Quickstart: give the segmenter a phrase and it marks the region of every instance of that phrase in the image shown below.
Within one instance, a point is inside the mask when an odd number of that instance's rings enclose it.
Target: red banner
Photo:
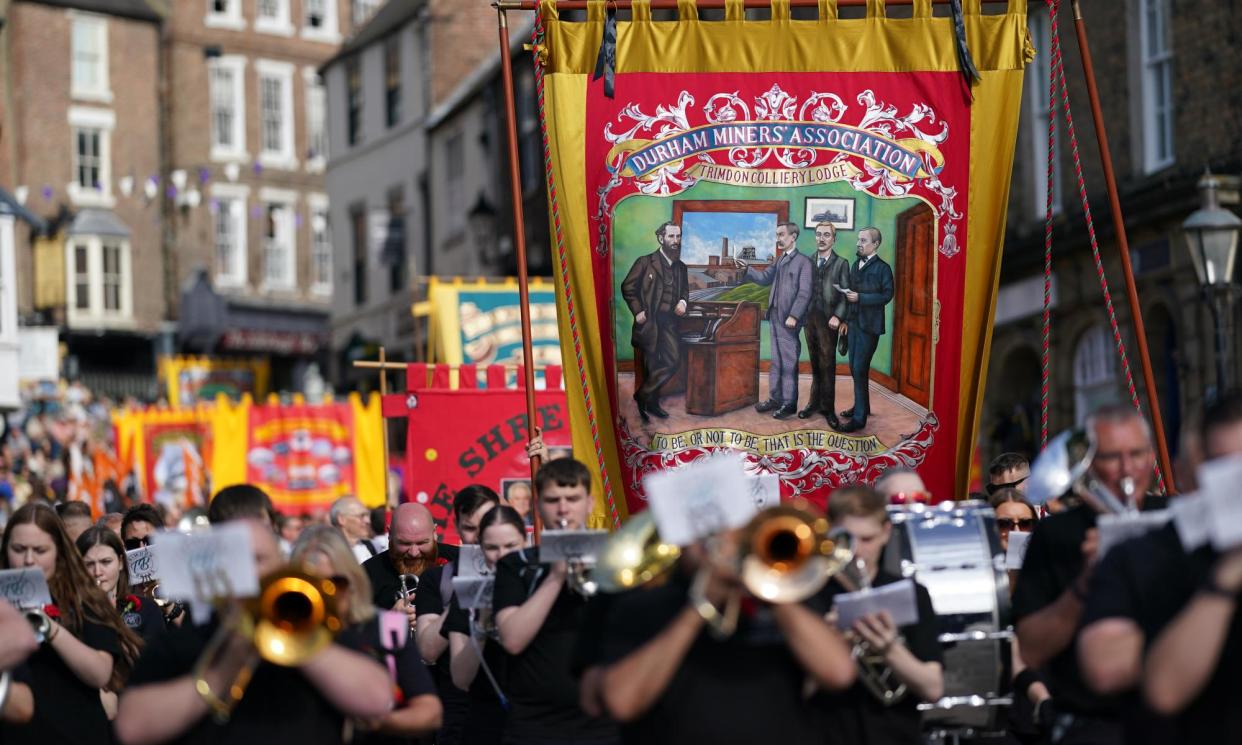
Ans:
[[[262,486],[281,509],[297,512],[325,509],[336,499],[344,495],[369,496],[356,494],[353,442],[354,425],[350,403],[335,403],[313,406],[256,406],[250,411],[249,430],[249,448],[246,458],[246,482]]]
[[[526,515],[534,504],[526,446],[530,438],[523,390],[502,387],[453,389],[445,387],[427,388],[387,397],[384,408],[385,416],[409,416],[404,487],[409,499],[430,507],[443,540],[456,541],[456,527],[450,520],[453,496],[461,489],[474,483],[490,487]],[[551,458],[572,456],[565,391],[556,389],[536,391],[536,426],[541,430]],[[504,379],[489,374],[489,382],[504,386]],[[551,376],[559,386],[559,367]]]

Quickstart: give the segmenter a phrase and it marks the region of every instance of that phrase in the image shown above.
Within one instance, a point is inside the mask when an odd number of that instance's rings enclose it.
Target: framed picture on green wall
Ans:
[[[832,198],[809,197],[805,199],[804,228],[813,228],[822,222],[830,222],[839,230],[854,230],[855,202],[853,198]]]

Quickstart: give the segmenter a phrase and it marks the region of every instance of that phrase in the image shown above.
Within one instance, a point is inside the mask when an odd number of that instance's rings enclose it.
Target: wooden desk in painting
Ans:
[[[681,340],[681,362],[677,374],[660,391],[661,397],[686,393],[686,412],[695,415],[716,416],[756,403],[759,395],[759,368],[760,316],[758,304],[749,302],[691,301],[686,314],[678,320]],[[636,360],[636,389],[641,383],[642,361]]]

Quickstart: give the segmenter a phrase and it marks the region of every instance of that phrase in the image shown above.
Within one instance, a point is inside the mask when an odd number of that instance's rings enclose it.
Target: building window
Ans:
[[[382,4],[384,0],[352,0],[352,8],[351,19],[355,31],[362,26],[373,16],[375,12]]]
[[[81,190],[88,191],[101,192],[103,180],[102,130],[93,128],[80,127],[75,129],[75,139],[76,143],[74,165],[76,183]]]
[[[107,25],[103,18],[75,14],[72,19],[72,95],[76,98],[85,98],[91,100],[111,100],[109,86],[107,44]]]
[[[388,231],[385,242],[385,252],[389,267],[389,282],[390,292],[395,294],[405,289],[407,280],[407,259],[405,230],[406,226],[404,191],[401,187],[396,187],[389,192],[388,198],[389,218]]]
[[[295,285],[296,259],[292,206],[284,203],[268,203],[266,207],[263,262],[264,266],[264,286],[269,289],[292,289]]]
[[[289,0],[256,0],[256,12],[255,31],[284,35],[291,35],[293,30],[290,20],[289,5]]]
[[[367,301],[368,265],[367,226],[365,207],[360,204],[351,209],[350,214],[353,261],[354,301],[356,306],[365,305]]]
[[[348,144],[353,145],[357,144],[361,138],[363,96],[360,63],[360,58],[356,56],[346,61],[347,89],[347,138]]]
[[[1074,353],[1074,380],[1076,423],[1082,424],[1090,413],[1102,405],[1117,403],[1120,399],[1120,390],[1118,386],[1117,355],[1113,338],[1105,326],[1097,324],[1086,331],[1080,338]]]
[[[91,285],[89,263],[89,245],[85,243],[75,243],[73,247],[73,280],[75,301],[73,305],[75,309],[82,311],[89,311],[91,306],[90,289]]]
[[[307,199],[310,211],[311,261],[311,291],[317,294],[331,295],[333,280],[333,250],[328,218],[328,204],[326,198],[319,196]]]
[[[1142,87],[1141,101],[1143,122],[1142,130],[1145,170],[1149,173],[1171,164],[1174,159],[1173,140],[1172,67],[1173,53],[1171,47],[1169,24],[1169,0],[1139,0],[1141,6],[1139,15]]]
[[[1050,21],[1046,13],[1032,12],[1027,21],[1032,43],[1036,50],[1036,58],[1026,77],[1028,117],[1028,139],[1031,145],[1030,213],[1034,219],[1046,216],[1048,193],[1047,165],[1048,161],[1048,130],[1050,117],[1056,115],[1049,95],[1049,87],[1051,48]],[[1060,129],[1057,129],[1053,143],[1053,181],[1052,208],[1055,215],[1061,212],[1063,199],[1060,169]]]
[[[401,81],[401,59],[400,34],[394,34],[385,41],[385,57],[386,123],[389,128],[395,126],[401,119],[402,96]]]
[[[67,244],[69,280],[69,294],[68,303],[70,324],[98,323],[129,319],[132,314],[130,248],[128,240],[111,236],[77,235]]]
[[[217,198],[213,204],[215,212],[214,217],[216,260],[216,283],[223,286],[241,286],[246,283],[247,275],[246,236],[246,202],[244,198]]]
[[[449,137],[446,143],[445,150],[446,198],[447,198],[449,227],[452,232],[465,228],[464,216],[466,209],[464,178],[465,165],[464,158],[464,143],[462,134],[458,132]]]
[[[315,72],[311,70],[304,76],[306,97],[307,154],[308,168],[321,169],[327,153],[328,144],[325,121],[326,117],[326,94],[324,86]]]
[[[292,65],[261,60],[257,64],[260,98],[260,161],[263,165],[291,169],[298,165],[294,154],[293,129]]]
[[[229,56],[212,60],[209,65],[209,75],[211,110],[212,143],[211,150],[212,158],[218,160],[245,159],[245,106],[244,77],[245,57]]]
[[[103,269],[102,274],[103,300],[104,311],[108,313],[115,313],[121,310],[122,281],[121,256],[121,246],[117,243],[108,242],[102,244]]]
[[[335,0],[304,0],[303,7],[305,17],[302,32],[303,38],[329,42],[339,41]]]
[[[210,28],[227,28],[235,30],[245,29],[245,23],[241,13],[241,0],[207,0],[207,13],[203,24]]]

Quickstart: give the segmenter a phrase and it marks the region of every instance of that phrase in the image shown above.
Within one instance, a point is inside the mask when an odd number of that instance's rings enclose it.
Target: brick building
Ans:
[[[158,84],[160,30],[158,15],[142,0],[25,1],[3,3],[0,36],[0,72],[3,76],[3,129],[0,135],[0,179],[27,209],[47,222],[45,232],[21,224],[14,235],[17,306],[22,325],[56,325],[67,351],[66,372],[80,373],[86,382],[112,393],[150,394],[156,354],[165,335],[164,277],[158,269],[162,264],[162,218],[158,192],[149,197],[143,183],[160,173]]]
[[[1170,0],[1126,0],[1114,3],[1083,4],[1156,382],[1170,447],[1175,452],[1188,419],[1215,386],[1212,321],[1198,285],[1181,231],[1181,222],[1200,205],[1196,184],[1206,167],[1234,182],[1242,169],[1242,146],[1235,135],[1242,125],[1242,49],[1236,43],[1242,20],[1228,5],[1205,0],[1191,0],[1174,5]],[[1043,3],[1032,4],[1029,26],[1039,57],[1027,70],[1024,104],[1012,185],[1001,284],[980,435],[984,463],[1001,450],[1035,451],[1039,440],[1040,321],[1046,180],[1049,20]],[[1128,397],[1088,242],[1063,118],[1058,143],[1053,244],[1054,291],[1050,408],[1052,433],[1080,422],[1094,405]],[[1142,393],[1141,374],[1080,60],[1068,3],[1059,18],[1067,77],[1089,195],[1106,270],[1137,385]],[[1226,207],[1238,210],[1236,187],[1221,194]],[[1236,331],[1231,333],[1230,370],[1238,367]]]

